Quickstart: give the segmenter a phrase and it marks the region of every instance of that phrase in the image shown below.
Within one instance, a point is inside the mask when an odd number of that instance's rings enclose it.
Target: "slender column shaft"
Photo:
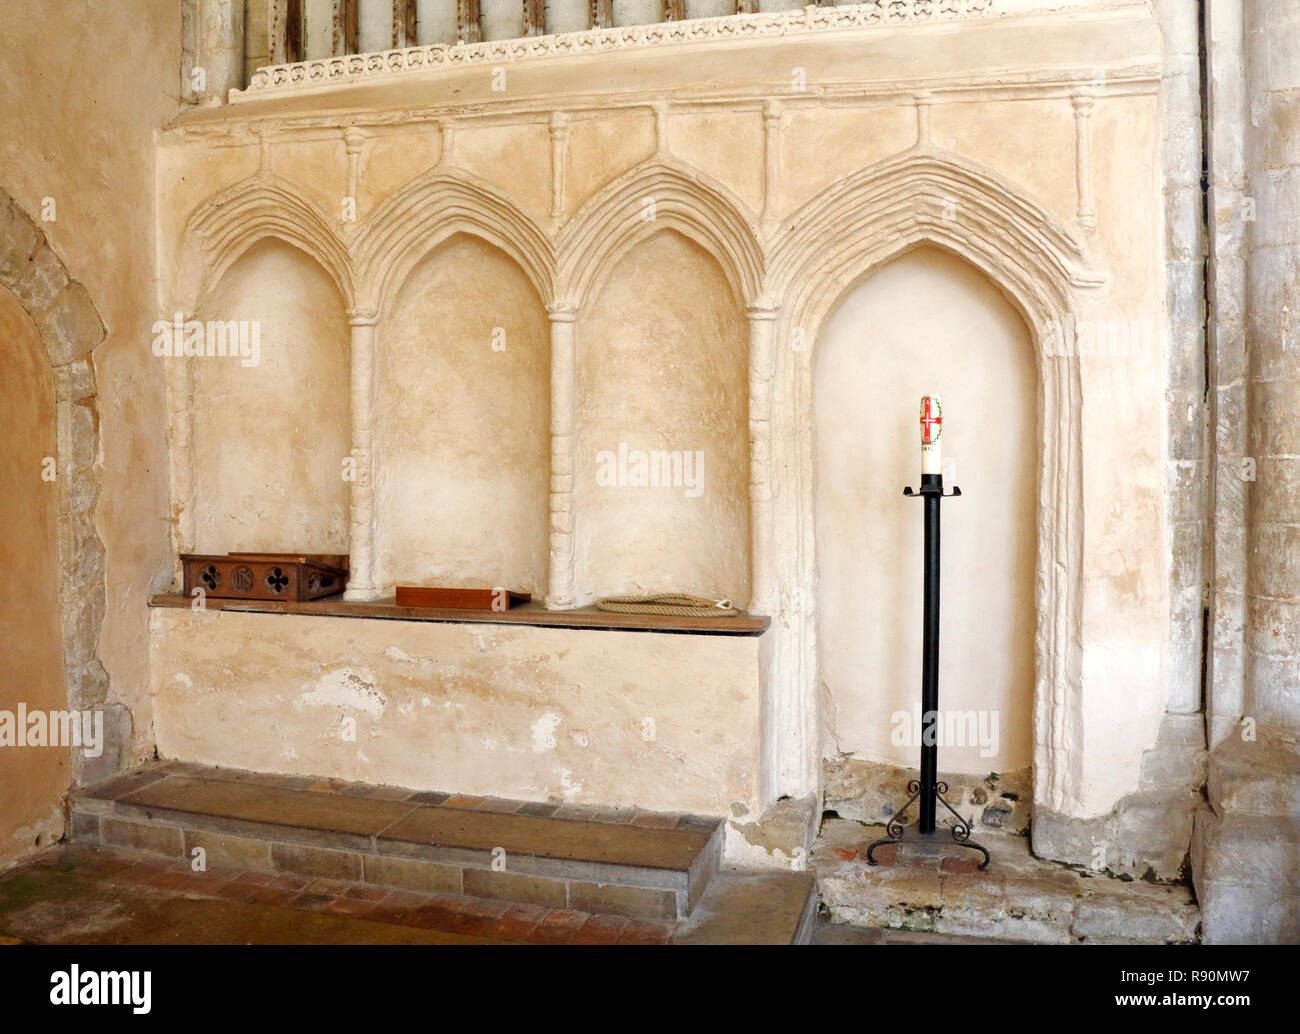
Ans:
[[[348,315],[351,332],[351,414],[352,432],[349,533],[350,575],[345,600],[371,600],[379,595],[374,572],[375,528],[374,524],[372,419],[373,415],[373,358],[375,330],[378,317],[374,310],[354,309]]]
[[[575,606],[574,486],[575,448],[575,309],[569,305],[557,304],[549,307],[551,326],[551,474],[550,497],[550,551],[546,605],[550,609],[563,609]]]

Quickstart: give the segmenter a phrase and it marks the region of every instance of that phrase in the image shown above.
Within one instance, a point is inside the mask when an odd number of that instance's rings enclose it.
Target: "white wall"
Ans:
[[[817,539],[819,574],[819,644],[822,680],[829,692],[827,753],[845,751],[870,760],[916,765],[917,744],[894,745],[891,715],[919,701],[922,615],[923,503],[902,496],[902,488],[919,484],[919,398],[929,391],[944,396],[946,483],[961,486],[964,497],[943,502],[940,708],[996,712],[998,737],[996,756],[983,757],[978,746],[941,749],[942,770],[984,773],[1029,765],[1032,746],[1034,600],[1035,388],[1033,355],[1026,327],[1018,313],[983,274],[943,250],[923,247],[890,263],[851,291],[826,324],[816,347],[814,401],[817,442]]]

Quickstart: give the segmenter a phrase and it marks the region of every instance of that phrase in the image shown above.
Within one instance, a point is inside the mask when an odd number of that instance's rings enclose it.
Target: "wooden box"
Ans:
[[[399,606],[470,610],[501,611],[528,602],[532,594],[498,589],[478,589],[407,586],[397,585],[395,603]]]
[[[187,597],[199,586],[207,596],[218,599],[286,600],[304,602],[336,595],[344,591],[348,578],[347,556],[337,555],[247,553],[232,553],[225,556],[186,554],[181,555],[184,578],[184,590]]]

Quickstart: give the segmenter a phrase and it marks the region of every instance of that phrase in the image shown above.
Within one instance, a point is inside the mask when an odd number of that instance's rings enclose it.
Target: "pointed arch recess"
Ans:
[[[1078,800],[1081,771],[1071,748],[1082,739],[1081,661],[1082,589],[1077,562],[1082,550],[1081,384],[1078,358],[1052,349],[1054,327],[1060,327],[1078,292],[1103,285],[1106,278],[1090,270],[1085,249],[1059,221],[1004,178],[954,153],[916,148],[838,180],[783,223],[773,239],[767,284],[781,308],[779,341],[802,329],[808,349],[777,348],[777,390],[774,394],[773,468],[790,471],[793,483],[774,509],[774,541],[786,543],[785,556],[770,557],[788,621],[774,621],[772,681],[775,704],[765,736],[770,792],[797,795],[815,790],[820,780],[815,527],[813,510],[812,363],[820,328],[846,290],[895,258],[925,243],[947,249],[984,273],[1024,316],[1034,344],[1038,374],[1039,473],[1037,516],[1034,757],[1036,802],[1060,812]]]
[[[270,236],[286,242],[319,263],[336,285],[347,309],[355,304],[354,280],[347,246],[332,227],[326,213],[301,195],[289,181],[275,175],[259,174],[235,184],[201,204],[190,217],[183,235],[179,282],[174,296],[184,311],[191,314],[238,258],[259,241]]]

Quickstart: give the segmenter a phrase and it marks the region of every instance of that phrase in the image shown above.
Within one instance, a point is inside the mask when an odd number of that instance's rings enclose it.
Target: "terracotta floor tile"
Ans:
[[[349,890],[353,888],[353,883],[325,878],[315,878],[304,888],[307,893],[326,895],[337,897],[345,896]]]
[[[316,894],[305,892],[299,892],[288,899],[286,903],[288,907],[307,910],[324,910],[334,900],[333,896]]]
[[[364,915],[370,912],[373,903],[344,897],[340,898],[335,897],[324,910],[335,914],[350,915]]]
[[[209,896],[224,900],[243,902],[248,900],[254,894],[268,889],[245,884],[239,884],[235,882],[229,882],[212,889]]]
[[[387,888],[361,884],[355,884],[348,888],[344,896],[356,900],[362,900],[370,902],[377,902],[388,896]]]
[[[459,909],[459,914],[466,914],[489,919],[499,919],[506,914],[510,907],[510,903],[506,901],[469,898]]]
[[[447,798],[442,803],[442,807],[457,809],[474,809],[484,802],[485,798],[481,797],[465,795],[455,795]]]
[[[643,945],[662,944],[667,944],[671,937],[675,928],[674,924],[648,919],[630,919],[620,934],[618,944],[639,944]]]
[[[572,943],[584,945],[607,945],[616,943],[629,921],[624,917],[592,916],[577,933]]]
[[[255,889],[249,894],[241,899],[247,903],[271,905],[288,908],[300,892],[272,887],[261,887]]]

